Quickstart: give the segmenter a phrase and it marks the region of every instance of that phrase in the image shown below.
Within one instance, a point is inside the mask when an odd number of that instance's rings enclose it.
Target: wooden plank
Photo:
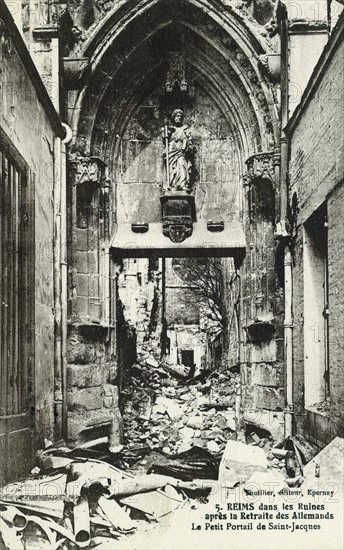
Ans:
[[[13,328],[13,408],[15,413],[21,412],[19,410],[18,382],[20,376],[19,353],[19,340],[18,336],[19,314],[19,299],[20,301],[19,292],[19,175],[16,169],[14,169],[14,216],[13,218],[15,227],[14,230],[14,247],[15,251],[13,261],[14,259],[14,267],[13,271],[14,281],[14,286],[13,319],[14,317]]]
[[[8,391],[7,414],[9,415],[14,414],[13,403],[13,387],[14,383],[13,374],[13,331],[14,325],[13,306],[14,298],[13,294],[14,288],[13,265],[13,257],[15,253],[14,246],[14,225],[13,221],[14,213],[14,196],[13,173],[13,166],[10,160],[8,160],[8,183],[9,195],[8,210],[8,238],[7,242],[8,250],[8,301],[7,342],[7,377]]]
[[[3,241],[4,247],[3,266],[4,270],[3,287],[3,298],[2,302],[3,310],[3,323],[1,328],[2,332],[3,354],[4,376],[3,382],[4,388],[4,400],[6,408],[6,414],[8,411],[8,338],[8,268],[9,270],[8,261],[8,241],[9,237],[8,233],[9,201],[8,165],[8,161],[6,157],[5,158],[3,166],[4,170],[4,207],[3,230]]]
[[[17,184],[18,188],[18,257],[18,309],[20,304],[20,314],[18,320],[17,330],[18,346],[18,374],[17,385],[18,407],[18,412],[23,412],[23,400],[22,396],[23,386],[22,382],[24,365],[24,346],[23,321],[25,315],[26,302],[25,300],[23,282],[23,273],[25,268],[24,239],[23,216],[24,212],[23,207],[23,174],[19,171]]]
[[[27,287],[26,291],[28,307],[27,318],[29,351],[27,364],[28,368],[28,376],[29,384],[27,390],[26,396],[28,407],[32,405],[34,401],[34,376],[35,354],[35,273],[35,173],[29,170],[28,183],[28,248],[26,269],[27,275]],[[33,417],[29,420],[33,421]]]
[[[5,408],[6,402],[4,393],[5,385],[4,379],[5,379],[4,361],[3,352],[3,341],[2,337],[3,317],[3,281],[4,277],[3,270],[3,256],[4,252],[3,249],[4,245],[3,232],[3,218],[5,214],[3,191],[3,153],[0,149],[0,417],[5,414]]]

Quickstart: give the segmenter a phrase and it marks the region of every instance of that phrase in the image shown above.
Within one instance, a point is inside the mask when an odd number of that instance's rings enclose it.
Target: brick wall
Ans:
[[[329,226],[328,235],[329,281],[329,308],[330,312],[329,323],[330,359],[330,387],[332,406],[331,414],[333,423],[332,426],[333,434],[337,433],[343,437],[344,433],[344,357],[343,349],[344,335],[344,299],[343,295],[344,279],[344,226],[343,222],[344,202],[344,183],[335,188],[328,199],[328,212]]]
[[[328,194],[341,179],[344,169],[342,120],[343,108],[343,83],[344,67],[343,63],[344,49],[343,41],[332,58],[327,64],[326,69],[309,103],[306,107],[293,133],[291,144],[290,173],[290,197],[296,191],[298,195],[299,212],[298,223],[303,223],[325,200]]]
[[[343,231],[344,192],[342,178],[344,165],[342,121],[343,103],[344,45],[343,40],[338,40],[337,45],[332,51],[332,55],[320,59],[318,69],[323,62],[324,69],[315,81],[310,99],[304,106],[302,113],[294,126],[290,140],[290,205],[293,216],[293,235],[294,239],[293,254],[293,313],[294,321],[293,342],[295,418],[298,432],[302,432],[321,447],[336,435],[343,435],[343,318],[344,302],[342,290],[344,281],[344,244]],[[327,203],[328,229],[329,315],[330,390],[329,411],[327,416],[304,411],[304,278],[303,225],[323,203]]]

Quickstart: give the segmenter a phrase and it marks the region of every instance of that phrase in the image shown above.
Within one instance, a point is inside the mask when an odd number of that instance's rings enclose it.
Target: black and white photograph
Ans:
[[[344,550],[344,0],[0,0],[0,550]]]

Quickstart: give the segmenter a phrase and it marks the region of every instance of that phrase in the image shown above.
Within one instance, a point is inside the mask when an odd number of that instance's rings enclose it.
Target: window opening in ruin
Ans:
[[[328,333],[329,329],[328,280],[328,263],[327,214],[326,204],[324,204],[310,217],[304,225],[304,365],[305,387],[305,408],[326,414],[328,408],[327,401],[329,394],[329,342]]]
[[[89,183],[80,183],[77,188],[77,197],[76,199],[77,203],[76,207],[77,213],[77,227],[81,229],[85,229],[89,228],[93,226],[93,218],[94,210],[93,206],[95,190],[95,186]]]

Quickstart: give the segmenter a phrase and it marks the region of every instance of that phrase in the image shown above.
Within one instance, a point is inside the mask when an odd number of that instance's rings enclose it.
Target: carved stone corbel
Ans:
[[[274,152],[268,152],[264,153],[258,153],[250,157],[246,160],[247,170],[251,185],[257,185],[261,184],[266,180],[270,181],[274,188]]]
[[[193,223],[195,220],[195,197],[192,195],[170,193],[172,194],[164,194],[160,198],[162,209],[162,215],[163,235],[170,238],[173,243],[180,243],[192,235],[193,229]]]
[[[85,77],[90,67],[89,58],[85,57],[76,58],[70,57],[64,57],[63,60],[63,66],[64,84],[68,90],[77,90],[81,88]]]
[[[260,66],[266,75],[272,82],[276,83],[280,81],[281,67],[281,58],[280,54],[264,54],[259,56],[259,60]]]
[[[86,184],[88,183],[92,185],[99,186],[102,184],[105,178],[105,173],[106,163],[99,158],[94,156],[84,156],[77,154],[69,154],[69,162],[71,166],[74,173],[74,185]]]

